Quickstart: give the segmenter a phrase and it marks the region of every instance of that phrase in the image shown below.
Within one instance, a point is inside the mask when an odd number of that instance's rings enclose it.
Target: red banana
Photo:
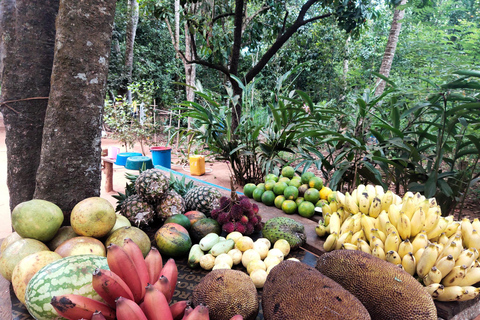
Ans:
[[[96,300],[86,297],[80,295],[72,294],[64,294],[66,295],[55,296],[52,298],[50,303],[60,316],[69,319],[75,320],[83,318],[88,319],[92,318],[93,312],[100,311],[107,320],[115,320],[115,310],[106,304]]]
[[[170,305],[170,309],[172,316],[174,320],[180,320],[183,318],[185,311],[188,306],[190,306],[190,301],[188,300],[183,300],[174,303]]]
[[[145,258],[145,263],[146,263],[149,276],[149,283],[153,284],[159,279],[160,275],[163,265],[163,261],[160,253],[158,249],[152,246],[149,252]]]
[[[171,289],[171,297],[173,297],[177,281],[178,275],[178,270],[174,259],[170,258],[165,264],[162,269],[160,276],[164,275],[169,280]]]
[[[193,312],[194,309],[193,308],[191,305],[189,305],[185,308],[184,313],[182,320],[186,319],[189,314]]]
[[[242,315],[238,315],[238,314],[229,319],[232,320],[242,320],[244,319]]]
[[[117,320],[148,320],[141,308],[137,303],[132,300],[123,297],[119,297],[116,301],[116,312]]]
[[[173,320],[170,308],[167,300],[164,294],[158,290],[152,285],[148,283],[146,290],[146,292],[143,303],[143,307],[145,311],[145,314],[149,320]]]
[[[95,291],[112,307],[116,307],[116,299],[121,296],[132,300],[134,299],[133,294],[131,290],[122,278],[110,270],[100,269],[97,268],[93,273],[92,278],[92,285]]]
[[[189,313],[185,318],[184,316],[184,320],[209,320],[209,314],[208,307],[202,304],[199,304],[193,309],[191,313]]]
[[[170,282],[167,277],[166,277],[162,275],[158,280],[157,282],[152,285],[158,290],[164,294],[168,302],[170,302],[172,297],[171,292],[171,287]]]
[[[140,278],[143,287],[146,287],[149,282],[149,275],[146,263],[142,252],[139,246],[131,239],[127,237],[124,241],[123,249],[127,252],[128,255],[132,260],[136,268]]]
[[[100,311],[97,311],[93,313],[91,320],[106,320],[106,319]]]
[[[125,250],[121,247],[113,243],[108,245],[107,250],[107,262],[109,266],[111,271],[118,275],[128,286],[132,292],[135,302],[139,302],[142,300],[145,293],[145,286],[143,286],[142,282],[139,275],[134,263]]]

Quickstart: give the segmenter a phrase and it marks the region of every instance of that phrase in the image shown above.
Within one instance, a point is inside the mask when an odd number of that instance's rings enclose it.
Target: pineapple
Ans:
[[[157,216],[156,217],[162,220],[164,220],[169,217],[176,214],[183,214],[185,211],[185,201],[182,196],[178,194],[175,190],[169,190],[156,207],[156,212]]]
[[[150,204],[144,200],[138,195],[131,195],[126,198],[123,202],[121,206],[120,213],[124,216],[134,225],[138,227],[146,226],[153,221],[155,214],[154,208]]]
[[[138,195],[148,202],[155,203],[159,201],[164,195],[168,191],[169,185],[169,178],[163,174],[161,170],[157,169],[149,169],[140,173],[140,175],[136,178],[135,183],[135,188]]]
[[[197,187],[190,189],[184,196],[186,204],[186,210],[189,211],[195,210],[203,213],[208,216],[210,216],[212,210],[219,206],[219,199],[223,196],[216,188],[204,186],[197,186]]]

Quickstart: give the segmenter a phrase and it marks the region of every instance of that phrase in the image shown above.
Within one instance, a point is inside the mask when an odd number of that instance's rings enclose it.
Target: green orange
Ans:
[[[318,190],[314,188],[309,188],[304,194],[304,199],[307,201],[311,202],[312,204],[316,204],[320,198],[320,195]]]
[[[281,175],[290,179],[295,175],[295,169],[293,167],[289,166],[284,166],[281,171]]]
[[[298,206],[301,202],[305,201],[303,197],[297,197],[295,200],[295,201],[297,205]]]
[[[287,200],[295,200],[298,196],[299,193],[297,188],[294,186],[287,186],[289,187],[285,188],[283,195],[284,193],[284,195]]]
[[[260,202],[261,202],[261,200],[262,196],[265,191],[264,189],[258,187],[257,186],[255,190],[254,190],[252,195],[254,200]]]
[[[301,180],[302,184],[308,184],[310,179],[316,175],[312,172],[304,172],[301,176]]]
[[[285,182],[288,186],[289,181],[290,183],[290,178],[286,177],[280,177],[278,181],[279,182]]]
[[[269,179],[271,180],[269,180],[265,181],[264,186],[265,184],[265,190],[273,190],[273,188],[276,183],[276,182],[277,181]]]
[[[287,183],[279,181],[280,182],[276,182],[274,186],[273,191],[276,195],[280,195],[284,193],[284,190],[288,187]]]
[[[314,177],[311,178],[308,183],[309,187],[314,188],[318,190],[321,190],[323,187],[323,180],[319,177],[314,176]]]
[[[254,189],[255,191],[256,185],[252,183],[248,183],[244,186],[243,191],[243,192],[247,197],[252,198],[253,194]]]
[[[312,203],[308,201],[303,201],[298,207],[298,211],[299,215],[306,218],[310,218],[314,215],[315,211],[315,205]]]
[[[267,174],[265,177],[265,181],[271,180],[275,180],[273,181],[277,182],[279,178],[278,177],[278,176],[272,173],[271,174]]]
[[[296,213],[297,209],[297,205],[296,205],[295,201],[291,200],[285,200],[282,204],[282,209],[285,213],[289,214],[293,214]]]
[[[293,186],[297,188],[301,186],[301,179],[299,178],[297,179],[291,179],[289,183],[288,184],[289,186]]]
[[[276,197],[273,191],[269,190],[267,190],[262,194],[261,199],[262,203],[263,203],[268,206],[272,206],[274,205],[275,197]]]
[[[282,209],[282,205],[285,200],[285,196],[283,195],[279,195],[275,197],[274,203],[275,207],[279,209]]]

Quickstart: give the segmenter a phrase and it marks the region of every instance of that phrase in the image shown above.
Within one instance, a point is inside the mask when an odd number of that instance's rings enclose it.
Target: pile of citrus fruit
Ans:
[[[257,184],[249,183],[245,185],[243,191],[246,196],[264,204],[268,206],[274,206],[282,210],[288,214],[298,214],[309,219],[314,216],[316,207],[320,208],[324,205],[334,200],[335,193],[329,188],[324,186],[323,179],[317,176],[312,172],[305,172],[300,175],[296,174],[294,168],[290,166],[286,166],[282,168],[280,177],[272,173],[266,175],[264,182]]]

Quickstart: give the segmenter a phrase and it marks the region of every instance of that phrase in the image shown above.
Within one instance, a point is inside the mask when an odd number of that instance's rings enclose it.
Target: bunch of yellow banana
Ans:
[[[453,216],[443,217],[434,197],[428,200],[422,194],[407,192],[402,198],[389,190],[385,191],[381,186],[367,185],[359,185],[354,191],[343,193],[335,191],[335,201],[322,205],[322,219],[316,228],[317,236],[326,237],[323,250],[328,251],[343,249],[363,251],[395,264],[422,281],[434,299],[442,301],[460,301],[472,299],[480,293],[471,287],[480,282],[480,220],[464,218],[460,221],[455,221]]]

